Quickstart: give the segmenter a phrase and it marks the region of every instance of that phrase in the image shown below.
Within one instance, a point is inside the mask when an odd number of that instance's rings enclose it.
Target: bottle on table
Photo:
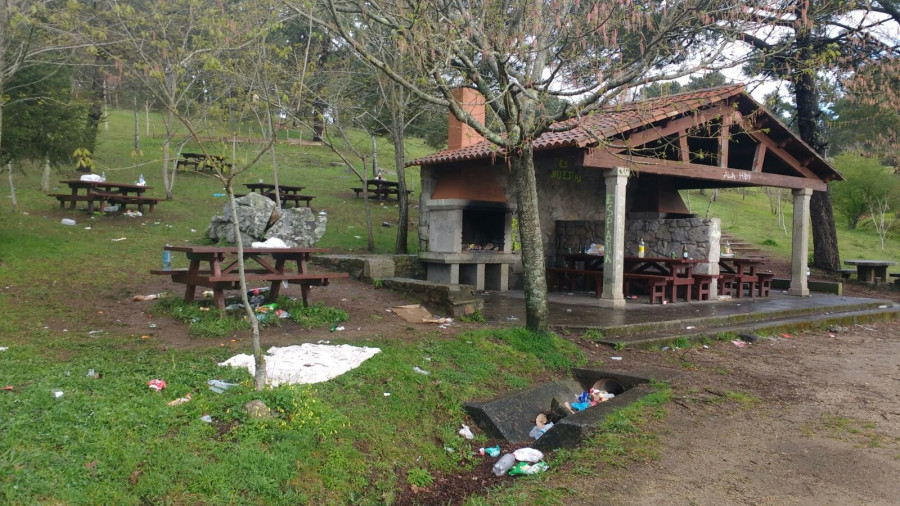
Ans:
[[[688,259],[688,253],[685,245],[682,246],[682,251],[681,255],[683,259]]]
[[[645,254],[645,244],[643,239],[641,237],[638,247],[638,257],[640,258],[644,258]]]
[[[163,270],[172,270],[172,252],[164,248],[163,255]],[[171,246],[167,244],[166,247]]]

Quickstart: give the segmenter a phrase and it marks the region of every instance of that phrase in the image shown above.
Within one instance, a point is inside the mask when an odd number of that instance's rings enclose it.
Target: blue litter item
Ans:
[[[223,197],[227,196],[227,194],[221,193],[214,193],[213,196],[216,197]]]
[[[217,393],[222,393],[226,390],[232,387],[239,386],[238,384],[230,383],[225,382],[220,380],[209,380],[208,382],[209,388],[213,391]]]

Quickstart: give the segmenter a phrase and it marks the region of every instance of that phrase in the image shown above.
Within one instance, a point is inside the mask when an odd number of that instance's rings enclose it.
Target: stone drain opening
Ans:
[[[665,370],[642,370],[639,375],[614,371],[591,369],[573,369],[572,378],[543,384],[528,389],[507,394],[490,400],[466,402],[463,407],[475,423],[488,437],[500,439],[545,451],[575,446],[592,431],[596,430],[605,416],[615,410],[625,406],[650,392],[649,385],[650,377],[666,381],[675,378],[680,372]],[[584,393],[593,388],[615,394],[613,398],[573,414],[565,407],[566,403],[572,404]],[[535,426],[535,421],[540,414],[544,414],[553,425],[536,440],[529,434]]]

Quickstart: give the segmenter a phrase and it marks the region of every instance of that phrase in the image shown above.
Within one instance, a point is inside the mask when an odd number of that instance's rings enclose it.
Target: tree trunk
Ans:
[[[398,195],[399,211],[396,242],[395,247],[395,253],[400,254],[404,254],[408,253],[408,232],[409,210],[409,199],[407,193],[404,162],[404,136],[405,116],[402,106],[392,114],[392,121],[394,152],[394,159],[398,180]]]
[[[173,191],[174,179],[174,169],[172,175],[172,180],[170,183],[168,170],[171,160],[171,140],[173,136],[173,130],[174,114],[169,110],[166,117],[165,124],[165,128],[166,132],[163,147],[163,164],[162,169],[163,183],[166,193],[166,199],[171,201],[174,197]]]
[[[829,189],[825,191],[813,192],[810,203],[810,212],[813,241],[813,257],[812,266],[832,272],[839,270],[841,266],[832,204]],[[798,127],[801,138],[819,154],[824,156],[826,144],[821,117],[818,93],[814,74],[803,71],[794,82]]]
[[[134,133],[134,145],[133,145],[135,160],[139,156],[140,150],[140,117],[137,99],[136,95],[133,100]]]
[[[520,144],[518,153],[512,154],[511,163],[516,188],[517,204],[517,213],[522,249],[522,260],[524,272],[524,290],[526,310],[526,328],[538,332],[549,332],[549,311],[545,270],[545,260],[540,222],[532,144],[530,138]]]
[[[46,193],[50,191],[50,187],[51,167],[49,158],[45,156],[42,162],[41,169],[41,175],[42,173],[41,182],[41,191]]]

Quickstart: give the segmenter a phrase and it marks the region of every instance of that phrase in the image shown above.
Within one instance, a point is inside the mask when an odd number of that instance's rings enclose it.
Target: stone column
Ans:
[[[788,294],[798,296],[809,296],[809,291],[807,283],[808,250],[808,241],[810,226],[810,212],[809,208],[812,190],[808,188],[794,190],[792,237],[791,281]]]
[[[622,308],[625,304],[623,289],[624,242],[625,234],[625,205],[627,180],[630,172],[628,168],[618,167],[607,171],[604,176],[605,182],[605,208],[606,218],[604,248],[605,246],[603,281],[603,292],[598,305],[607,308]]]

